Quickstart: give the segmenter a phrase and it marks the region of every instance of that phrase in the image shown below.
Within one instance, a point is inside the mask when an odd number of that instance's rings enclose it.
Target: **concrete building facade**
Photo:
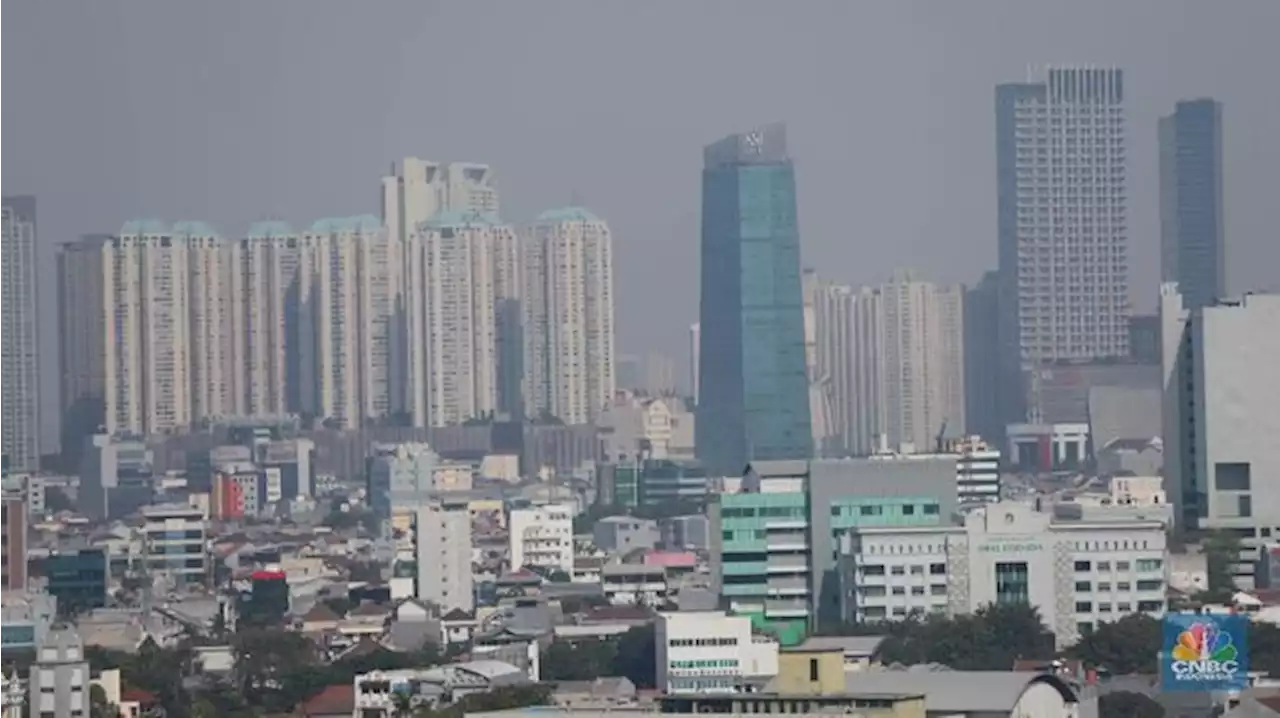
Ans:
[[[416,598],[433,604],[442,608],[442,614],[457,609],[470,613],[475,610],[472,530],[467,499],[443,496],[418,507],[415,513],[414,529],[415,539],[415,562],[417,573]]]
[[[30,196],[4,197],[0,217],[0,359],[0,388],[0,450],[10,470],[33,471],[40,467],[40,402],[37,279],[37,240],[36,199]]]
[[[839,561],[841,613],[847,621],[859,623],[903,619],[912,614],[966,615],[988,604],[1018,604],[1035,606],[1061,647],[1070,645],[1099,625],[1133,613],[1144,613],[1160,619],[1166,609],[1168,551],[1164,523],[1158,520],[1060,521],[1022,504],[1006,502],[986,506],[969,513],[962,526],[908,527],[855,526],[841,536]]]
[[[54,716],[58,718],[89,718],[91,710],[90,687],[92,682],[89,664],[85,656],[80,636],[71,628],[51,629],[37,649],[36,659],[31,668],[28,688],[31,699],[28,707],[32,716]]]
[[[154,576],[162,576],[175,587],[205,583],[209,577],[208,570],[209,557],[206,548],[206,522],[200,509],[180,504],[146,506],[142,511],[144,520],[143,530],[145,559],[148,572]]]
[[[660,613],[655,628],[656,686],[659,691],[669,694],[702,694],[737,693],[759,690],[778,673],[779,644],[768,636],[757,635],[749,618],[731,615],[718,611],[698,611],[694,612]]]
[[[568,504],[548,504],[534,507],[511,510],[508,519],[510,566],[512,570],[529,567],[559,570],[572,575],[574,558],[573,541],[573,507]]]
[[[611,231],[605,222],[585,208],[569,207],[543,212],[527,230],[522,249],[524,266],[525,408],[530,416],[552,415],[567,424],[591,423],[613,398],[616,386],[615,373],[614,275]]]

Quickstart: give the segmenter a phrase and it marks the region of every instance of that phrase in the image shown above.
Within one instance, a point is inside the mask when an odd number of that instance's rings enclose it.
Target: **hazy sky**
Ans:
[[[1058,62],[1115,65],[1127,71],[1134,299],[1139,309],[1153,308],[1158,247],[1155,120],[1181,98],[1210,95],[1225,102],[1228,281],[1233,290],[1280,286],[1280,237],[1274,214],[1280,195],[1280,3],[1275,0],[1114,2],[787,0],[478,1],[369,0],[4,0],[3,10],[3,191],[36,194],[41,238],[49,265],[55,244],[88,232],[112,231],[129,218],[204,219],[231,236],[259,218],[281,218],[302,227],[318,216],[378,212],[378,177],[400,156],[485,162],[495,166],[506,220],[520,224],[545,208],[579,202],[607,218],[614,231],[620,349],[627,352],[666,351],[683,364],[686,327],[696,319],[701,145],[766,120],[785,120],[797,168],[804,262],[831,277],[857,283],[878,281],[896,267],[913,267],[938,280],[971,282],[995,263],[994,84],[1025,79],[1029,66]],[[52,318],[52,282],[46,282],[46,305]]]

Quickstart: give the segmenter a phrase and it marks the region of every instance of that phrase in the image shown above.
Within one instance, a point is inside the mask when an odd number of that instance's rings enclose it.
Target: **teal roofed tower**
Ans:
[[[379,231],[382,227],[382,223],[380,219],[372,215],[366,214],[346,217],[325,218],[315,221],[310,228],[311,233],[329,234],[338,233],[359,233]]]
[[[540,214],[537,218],[537,222],[570,222],[574,221],[589,222],[598,222],[602,221],[599,217],[589,210],[582,207],[572,206],[548,210]]]

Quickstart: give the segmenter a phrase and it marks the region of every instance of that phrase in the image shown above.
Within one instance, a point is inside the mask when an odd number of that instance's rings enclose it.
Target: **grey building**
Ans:
[[[963,333],[965,417],[964,425],[969,433],[978,435],[991,443],[1001,444],[1004,434],[1003,412],[1000,407],[1000,392],[1002,388],[999,371],[998,293],[999,285],[999,273],[988,270],[977,285],[965,289],[963,311]]]
[[[1280,532],[1280,455],[1274,450],[1275,437],[1280,435],[1280,360],[1280,294],[1255,294],[1187,310],[1176,285],[1167,282],[1161,288],[1164,472],[1168,500],[1175,505],[1176,519],[1185,529],[1225,530],[1239,537],[1250,551],[1259,548]],[[1251,558],[1237,567],[1237,578],[1251,583]]]
[[[82,642],[78,634],[68,626],[51,629],[37,649],[36,659],[31,668],[29,683],[29,703],[31,715],[41,718],[87,718],[90,714],[90,666],[84,655]]]
[[[80,481],[78,497],[82,514],[93,519],[117,519],[130,515],[151,502],[155,494],[153,456],[151,451],[139,436],[98,434],[91,437],[81,458]]]
[[[1158,128],[1160,159],[1161,268],[1163,282],[1177,282],[1187,308],[1207,306],[1226,294],[1226,265],[1224,225],[1222,104],[1211,99],[1204,98],[1177,102],[1174,113],[1160,119]]]
[[[660,522],[661,543],[666,550],[706,550],[709,545],[709,536],[710,524],[708,518],[701,513],[692,515],[663,518]]]
[[[996,90],[996,123],[1002,382],[1013,387],[1024,381],[1025,371],[1044,362],[1121,357],[1129,355],[1127,167],[1123,105],[1125,91],[1122,70],[1081,67],[1051,67],[1041,81],[999,85]],[[1032,405],[1022,411],[1012,402],[1006,408],[1006,422],[1022,421],[1038,409]]]
[[[40,410],[37,296],[36,199],[30,196],[7,197],[3,198],[2,219],[0,226],[0,392],[0,449],[8,469],[30,471],[39,469],[40,449]]]
[[[611,516],[599,520],[593,528],[593,541],[598,548],[613,553],[625,554],[636,549],[653,549],[659,541],[659,533],[656,521],[625,516]]]

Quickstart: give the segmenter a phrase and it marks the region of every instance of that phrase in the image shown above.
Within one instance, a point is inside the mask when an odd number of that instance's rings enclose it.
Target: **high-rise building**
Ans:
[[[996,112],[1002,385],[1020,386],[1031,367],[1047,362],[1128,356],[1128,220],[1123,71],[1082,67],[1053,67],[1042,81],[1000,85],[996,91]],[[1037,417],[1039,409],[1033,381],[1030,399],[1010,402],[1005,423]]]
[[[808,458],[813,455],[794,169],[786,150],[784,125],[776,124],[730,136],[705,147],[702,180],[702,205],[699,399],[697,425],[697,454],[711,473],[732,474],[741,472],[749,460]]]
[[[97,235],[61,245],[57,258],[59,367],[62,420],[61,437],[62,453],[77,467],[87,439],[106,428],[106,348],[107,344],[105,295],[106,261],[110,256],[111,236]]]
[[[615,389],[615,344],[612,239],[608,224],[585,208],[571,207],[543,212],[529,229],[522,246],[524,265],[526,411],[532,416],[551,415],[568,424],[589,423],[612,399]]]
[[[1239,538],[1244,546],[1255,549],[1273,541],[1273,533],[1280,528],[1280,460],[1270,443],[1280,432],[1280,420],[1274,409],[1280,402],[1280,295],[1256,294],[1190,309],[1184,306],[1176,284],[1167,283],[1161,286],[1160,309],[1162,353],[1165,491],[1175,508],[1175,519],[1186,530],[1226,530]],[[1248,581],[1252,575],[1252,564],[1240,565],[1238,578]]]
[[[37,248],[36,199],[30,196],[5,196],[3,200],[0,257],[0,384],[2,390],[0,397],[0,450],[8,467],[14,470],[36,470],[40,465],[40,403],[37,298]]]
[[[1161,243],[1162,281],[1177,283],[1187,308],[1206,306],[1226,293],[1226,263],[1224,229],[1222,104],[1208,98],[1177,102],[1174,113],[1159,120]]]
[[[1000,381],[999,362],[998,302],[999,274],[994,271],[987,271],[976,285],[966,288],[964,297],[963,342],[965,379],[965,425],[968,432],[982,437],[988,441],[999,444],[1004,434],[1000,398],[1003,388]]]
[[[698,401],[699,395],[699,368],[700,338],[701,328],[699,323],[693,323],[689,329],[690,382],[691,393],[695,406]]]
[[[441,212],[450,211],[471,211],[495,215],[499,214],[499,200],[497,191],[493,184],[493,172],[488,165],[469,163],[455,163],[445,164],[411,157],[402,159],[399,169],[393,166],[390,174],[382,179],[382,216],[389,235],[393,240],[404,241],[423,222]]]
[[[510,568],[514,571],[526,567],[535,567],[572,574],[574,554],[573,543],[573,514],[572,505],[558,503],[511,510],[509,517],[509,554]]]
[[[280,415],[301,406],[301,388],[298,381],[303,353],[298,344],[301,330],[315,331],[311,312],[301,310],[296,290],[305,283],[297,277],[301,250],[299,235],[284,222],[266,221],[253,224],[245,237],[231,244],[231,348],[234,364],[238,369],[234,376],[235,415]]]
[[[407,329],[407,387],[401,394],[408,397],[410,414],[415,426],[446,426],[518,407],[523,348],[518,313],[521,280],[519,246],[515,232],[491,213],[447,210],[417,225],[405,244],[402,268]]]
[[[442,460],[427,444],[414,443],[374,445],[366,465],[367,491],[374,516],[379,522],[382,534],[389,538],[392,534],[393,521],[398,513],[412,513],[418,506],[425,505],[436,489],[434,475]]]
[[[816,366],[826,382],[831,404],[833,442],[826,453],[838,455],[866,455],[886,447],[911,453],[933,451],[940,431],[950,438],[964,434],[963,296],[959,286],[941,286],[919,280],[909,273],[898,273],[887,284],[855,291],[847,287],[824,285],[815,291]]]
[[[416,598],[440,607],[443,614],[456,609],[471,613],[475,608],[472,561],[473,544],[468,500],[464,495],[456,498],[447,496],[436,498],[418,507],[414,513],[415,563],[417,573]]]
[[[27,504],[21,497],[5,495],[2,500],[2,528],[0,538],[3,542],[3,555],[0,559],[0,583],[5,593],[25,591],[27,586]]]

